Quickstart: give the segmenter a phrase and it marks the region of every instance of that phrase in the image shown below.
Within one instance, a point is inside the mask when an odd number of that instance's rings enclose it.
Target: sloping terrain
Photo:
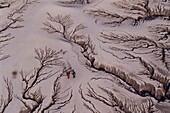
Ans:
[[[170,101],[170,10],[170,0],[49,0],[0,0],[0,84],[0,92],[1,96],[0,103],[0,113],[90,113],[169,113]]]

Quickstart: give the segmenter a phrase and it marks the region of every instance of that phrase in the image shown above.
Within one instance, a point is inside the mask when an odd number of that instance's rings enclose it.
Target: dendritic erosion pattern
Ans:
[[[0,99],[0,113],[5,113],[5,111],[15,99],[21,103],[20,113],[47,113],[56,112],[63,113],[63,110],[71,106],[71,113],[76,113],[78,108],[84,107],[83,112],[100,113],[106,113],[105,110],[109,108],[111,113],[161,113],[165,111],[156,106],[159,103],[170,103],[170,19],[170,4],[169,0],[117,0],[113,1],[105,0],[79,0],[65,1],[59,0],[58,4],[70,7],[83,7],[85,8],[82,13],[92,19],[95,25],[105,29],[100,30],[96,36],[86,33],[86,30],[91,26],[82,24],[81,21],[78,25],[71,16],[73,15],[55,14],[46,11],[46,21],[42,22],[43,25],[42,30],[57,37],[59,40],[71,45],[73,50],[77,56],[76,62],[79,62],[92,74],[87,81],[79,84],[77,88],[70,86],[66,87],[62,82],[71,71],[74,72],[70,64],[68,69],[67,68],[63,57],[68,51],[52,49],[48,47],[43,48],[35,48],[35,59],[38,63],[38,66],[32,69],[31,73],[25,73],[23,68],[19,73],[22,86],[22,88],[20,95],[15,94],[13,82],[9,78],[3,77],[3,80],[6,87],[6,96],[2,95]],[[9,42],[15,38],[11,33],[7,33],[9,28],[15,30],[24,27],[20,23],[25,20],[23,18],[23,13],[30,4],[42,2],[40,1],[26,0],[20,1],[21,3],[4,17],[7,22],[1,23],[0,30],[0,61],[5,60],[11,56],[3,53],[3,49]],[[50,79],[53,79],[52,85],[52,91],[47,95],[45,94],[41,85]],[[5,0],[0,3],[0,9],[7,9],[18,3],[18,1],[10,0]],[[73,101],[74,97],[78,95],[83,106],[80,106]],[[110,5],[106,7],[105,3]],[[94,72],[97,76],[93,76]]]

